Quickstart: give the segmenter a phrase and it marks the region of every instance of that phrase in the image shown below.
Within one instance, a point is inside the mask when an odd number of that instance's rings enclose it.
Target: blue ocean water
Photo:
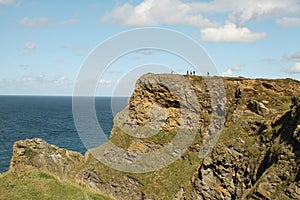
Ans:
[[[12,146],[15,141],[20,140],[37,137],[45,140],[49,143],[71,150],[77,151],[83,154],[86,152],[86,149],[81,141],[74,124],[72,110],[72,97],[35,96],[0,96],[0,172],[7,171],[12,154]],[[111,97],[95,97],[95,106],[98,120],[104,132],[108,137],[113,124],[113,113],[111,109]],[[123,109],[127,104],[128,98],[118,97],[114,97],[114,112],[117,112]]]

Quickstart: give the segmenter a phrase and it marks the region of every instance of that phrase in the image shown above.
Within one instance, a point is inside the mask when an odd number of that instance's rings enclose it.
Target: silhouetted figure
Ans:
[[[190,75],[192,75],[192,70],[190,70]]]
[[[189,70],[187,70],[187,74],[185,75],[189,75]]]
[[[207,76],[209,76],[209,72],[207,72]]]
[[[239,87],[237,90],[236,88],[235,94],[235,98],[241,98],[241,95],[242,93]]]
[[[193,71],[193,75],[195,75],[195,71]]]
[[[292,104],[290,107],[291,108],[295,107],[298,103],[299,100],[300,99],[295,96],[293,94],[291,98]]]

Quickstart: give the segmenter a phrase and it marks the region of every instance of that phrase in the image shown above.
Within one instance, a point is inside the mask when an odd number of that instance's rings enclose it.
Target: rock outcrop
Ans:
[[[171,131],[175,131],[179,128],[190,128],[191,124],[199,125],[199,102],[195,93],[191,88],[189,84],[183,76],[179,75],[175,75],[171,76],[167,75],[163,75],[155,76],[151,74],[146,74],[137,81],[135,90],[130,98],[128,107],[126,108],[115,117],[114,122],[118,127],[127,130],[136,137],[143,137],[143,135],[137,135],[138,133],[133,131],[138,127],[147,127],[156,132],[160,130]],[[177,84],[173,84],[175,80]]]
[[[198,129],[193,141],[183,152],[172,152],[181,155],[172,164],[152,172],[142,173],[133,173],[118,171],[101,163],[92,155],[96,149],[87,152],[85,156],[50,145],[40,139],[19,141],[14,144],[14,151],[11,163],[10,170],[20,170],[25,167],[33,167],[61,178],[73,181],[84,187],[88,187],[117,199],[265,199],[300,199],[300,101],[300,82],[289,79],[271,80],[236,78],[224,78],[222,84],[225,93],[222,97],[222,90],[217,86],[221,78],[215,77],[206,78],[195,76],[164,75],[146,74],[137,81],[136,88],[129,101],[127,108],[115,117],[113,129],[111,133],[111,142],[127,152],[128,162],[132,162],[137,156],[157,151],[172,141],[180,129]],[[221,136],[213,134],[221,129]],[[203,154],[203,146],[209,149]]]
[[[66,179],[71,178],[75,169],[81,166],[84,162],[84,157],[80,153],[63,149],[56,146],[48,144],[47,142],[43,140],[38,138],[29,139],[22,141],[18,141],[14,143],[13,150],[13,154],[10,165],[10,171],[21,171],[27,167],[33,167],[41,170],[45,172],[48,172],[57,177],[61,179]]]
[[[269,113],[269,112],[268,108],[265,107],[263,103],[255,101],[256,100],[249,100],[247,104],[248,109],[262,116],[263,116]]]

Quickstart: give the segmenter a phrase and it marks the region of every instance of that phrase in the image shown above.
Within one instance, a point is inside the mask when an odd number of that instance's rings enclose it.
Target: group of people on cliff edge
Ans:
[[[193,76],[191,75],[195,76],[196,74],[197,73],[193,70],[187,70],[186,76],[187,74],[187,76],[189,75]],[[209,72],[207,72],[207,76],[209,76]]]

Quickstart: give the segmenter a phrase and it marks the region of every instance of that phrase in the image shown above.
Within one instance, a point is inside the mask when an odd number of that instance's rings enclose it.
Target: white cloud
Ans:
[[[19,21],[19,24],[28,28],[35,28],[46,27],[52,25],[54,25],[63,26],[76,24],[80,22],[78,19],[71,19],[55,23],[53,23],[51,19],[46,17],[33,18],[25,17]]]
[[[198,12],[205,13],[214,13],[212,14],[220,13],[224,13],[229,15],[229,19],[234,22],[241,24],[243,24],[247,22],[252,21],[269,18],[280,17],[293,14],[299,14],[300,6],[298,0],[246,0],[248,1],[242,0],[212,0],[214,1],[202,2],[197,2],[191,3],[193,8]]]
[[[275,22],[280,26],[285,27],[287,28],[292,27],[300,27],[300,18],[292,17],[285,17],[283,18],[279,19]]]
[[[1,4],[6,5],[10,5],[14,4],[14,0],[0,0],[0,6]]]
[[[49,26],[51,23],[51,19],[45,17],[35,18],[31,18],[25,17],[19,21],[19,24],[26,27],[30,28],[41,27]]]
[[[55,85],[60,86],[64,86],[67,81],[68,83],[68,79],[64,76],[59,76],[55,77],[52,81]]]
[[[252,31],[245,27],[237,27],[236,24],[229,22],[228,21],[224,27],[202,29],[201,32],[201,39],[202,41],[213,42],[253,42],[257,40],[262,39],[266,37],[266,33],[263,32],[259,33],[252,32]]]
[[[27,54],[32,54],[36,49],[36,42],[27,42],[25,45],[24,50],[24,54],[29,55]]]
[[[221,74],[223,75],[221,76],[232,76],[235,72],[240,70],[240,66],[236,64],[232,67],[230,68],[225,72]]]
[[[48,95],[68,95],[72,94],[74,82],[66,77],[62,75],[53,76],[51,77],[47,76],[44,74],[31,74],[33,75],[28,75],[24,76],[14,79],[9,79],[5,78],[5,79],[0,78],[0,93],[3,94],[34,94],[41,95],[39,94]]]
[[[44,74],[40,74],[35,76],[29,75],[21,77],[19,80],[16,81],[18,82],[25,85],[28,84],[34,83],[38,85],[43,83],[44,82],[50,81],[46,78],[46,75]]]
[[[78,24],[80,21],[77,19],[68,19],[70,20],[63,21],[58,23],[58,25],[64,26],[65,25],[69,25]]]
[[[300,73],[300,62],[297,62],[292,68],[288,70],[288,73]]]
[[[217,23],[211,21],[203,16],[206,14],[227,14],[230,21],[234,22],[241,25],[247,22],[252,21],[271,18],[275,18],[299,14],[300,10],[300,5],[298,0],[247,0],[249,1],[241,0],[215,0],[203,2],[176,0],[143,0],[140,4],[134,5],[127,3],[116,7],[109,13],[102,17],[103,22],[111,21],[116,22],[122,25],[129,26],[155,25],[160,24],[186,24],[202,28],[207,27],[214,27]]]
[[[112,21],[120,24],[126,26],[137,26],[148,25],[171,24],[171,25],[178,24],[186,24],[198,27],[213,27],[217,26],[217,22],[212,22],[208,19],[203,17],[200,12],[195,12],[195,11],[190,3],[186,3],[179,0],[161,0],[159,1],[155,0],[144,0],[139,4],[135,6],[128,3],[122,5],[115,8],[109,13],[102,17],[102,22],[108,22]]]
[[[48,77],[44,74],[40,74],[38,75],[34,75],[24,76],[19,79],[15,81],[14,81],[16,85],[20,89],[25,88],[32,89],[34,88],[42,93],[43,93],[43,89],[45,93],[49,90],[55,91],[56,90],[58,91],[67,89],[68,92],[70,92],[72,88],[72,82],[67,78],[65,76],[59,75],[55,77],[50,78]]]
[[[111,84],[112,82],[112,80],[101,79],[97,82],[100,84]]]
[[[260,20],[262,19],[278,17],[288,15],[294,13],[294,14],[298,14],[300,10],[299,4],[297,0],[250,0],[246,1],[242,0],[236,2],[235,0],[231,0],[231,4],[234,9],[231,13],[229,17],[230,20],[243,24],[250,21]],[[226,2],[226,0],[218,0],[221,2]]]
[[[283,58],[285,60],[291,61],[295,61],[300,62],[300,51],[296,52],[292,54],[284,55]]]

